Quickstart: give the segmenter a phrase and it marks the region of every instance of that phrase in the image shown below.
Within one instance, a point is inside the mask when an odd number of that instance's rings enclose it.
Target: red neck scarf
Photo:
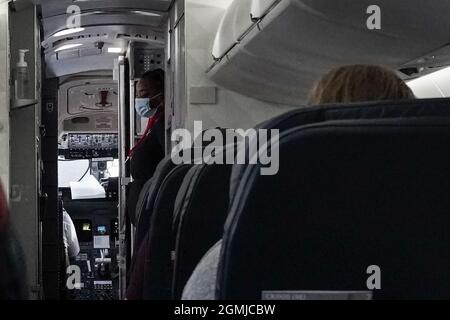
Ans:
[[[135,152],[142,144],[150,133],[155,124],[161,117],[163,109],[162,108],[158,108],[156,112],[153,116],[149,118],[146,129],[143,134],[141,138],[137,143],[130,151],[128,155],[131,159],[133,156]]]

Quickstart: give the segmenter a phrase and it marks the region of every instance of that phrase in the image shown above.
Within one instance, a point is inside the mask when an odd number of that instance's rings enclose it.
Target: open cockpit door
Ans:
[[[129,81],[129,66],[128,59],[121,55],[116,62],[115,77],[118,82],[119,120],[119,206],[119,253],[118,257],[119,271],[119,298],[124,300],[127,283],[126,279],[127,271],[127,260],[129,244],[127,242],[127,218],[126,213],[127,187],[130,182],[130,172],[128,160],[128,153],[130,149],[130,118],[129,95],[128,85]]]

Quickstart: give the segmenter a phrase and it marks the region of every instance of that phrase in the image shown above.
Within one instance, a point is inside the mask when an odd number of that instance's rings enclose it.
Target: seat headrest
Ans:
[[[142,190],[146,190],[146,194],[140,195],[143,196],[143,206],[138,208],[137,207],[135,220],[137,221],[136,244],[141,244],[148,232],[149,231],[150,223],[154,206],[160,187],[164,180],[167,176],[176,166],[172,161],[171,157],[167,155],[159,164],[150,182],[149,180]]]
[[[326,105],[305,107],[293,110],[263,123],[257,126],[256,129],[278,129],[282,133],[293,128],[327,121],[340,120],[391,119],[405,119],[419,117],[441,117],[445,118],[450,117],[450,98],[443,98],[441,99],[431,99],[415,100],[393,101],[373,102],[346,104],[332,104]],[[230,190],[231,199],[233,199],[238,184],[242,177],[245,166],[239,165],[234,166],[231,178]]]
[[[286,113],[261,124],[256,128],[269,129],[274,128],[283,131],[299,126],[325,121],[338,120],[396,118],[427,117],[450,117],[450,98],[443,98],[439,99],[404,100],[396,101],[391,101],[371,102],[347,104],[332,104],[306,107],[297,109]]]

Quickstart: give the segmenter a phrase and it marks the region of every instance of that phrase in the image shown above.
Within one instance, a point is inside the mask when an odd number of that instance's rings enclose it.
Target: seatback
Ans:
[[[135,249],[139,248],[139,247],[149,231],[151,218],[153,213],[156,198],[159,192],[161,185],[167,176],[177,165],[172,160],[172,155],[169,155],[160,162],[152,178],[146,183],[141,192],[136,209],[136,216],[135,220],[137,221],[135,241]],[[190,152],[192,156],[192,163],[195,163],[194,152]],[[203,137],[204,132],[197,138]],[[208,145],[201,145],[202,149]],[[220,127],[216,129],[223,130]]]
[[[317,112],[317,107],[305,107],[293,110],[258,125],[255,129],[277,129],[281,133],[299,125],[312,122],[318,122],[323,121],[326,117],[326,113],[329,109],[331,111],[340,107],[336,106],[330,106],[323,112]],[[216,276],[214,272],[207,272],[207,274],[202,276],[201,284],[196,281],[189,288],[185,288],[186,292],[186,296],[191,296],[195,297],[198,292],[203,292],[202,298],[206,296],[209,298],[216,294],[213,292],[208,292],[210,288],[209,284],[216,282]],[[218,255],[215,253],[221,249],[222,243],[220,240],[220,245],[215,245],[212,251],[213,257],[205,255],[202,260],[196,267],[195,271],[201,272],[205,269],[209,271],[214,270],[219,262],[214,260]],[[246,165],[234,165],[231,169],[231,177],[229,183],[230,190],[235,190],[245,172]],[[174,233],[175,241],[172,247],[176,248],[178,229],[176,226],[180,226],[181,213],[178,211],[174,218]],[[242,146],[236,145],[234,151],[238,151],[248,153],[249,149],[250,143],[254,143],[253,139],[250,135],[250,140]],[[186,192],[185,190],[189,188],[189,184],[187,182],[180,191],[180,197],[179,204],[183,203]],[[183,275],[183,281],[176,284],[177,280],[173,282],[176,287],[173,291],[177,293],[176,297],[179,297],[180,288],[185,279]],[[233,192],[228,192],[229,200],[229,204],[232,200]],[[225,152],[231,152],[230,145]],[[178,275],[173,275],[179,278],[181,273],[177,271]],[[191,176],[196,175],[192,169]],[[183,247],[181,245],[178,251],[182,251]],[[180,258],[178,265],[182,266]],[[207,265],[202,264],[207,260]],[[201,287],[194,287],[199,284]],[[176,255],[174,253],[174,260]]]
[[[130,217],[130,220],[133,225],[137,226],[139,222],[139,220],[142,214],[145,210],[146,209],[147,201],[150,189],[152,186],[153,182],[153,178],[151,178],[144,184],[141,190],[136,204],[135,207],[136,212],[134,217]]]
[[[147,182],[149,186],[147,185],[148,189],[144,188],[141,192],[141,196],[145,199],[145,205],[137,207],[138,212],[136,212],[136,221],[138,221],[136,228],[135,244],[135,248],[139,248],[140,245],[149,231],[150,226],[150,222],[152,215],[156,198],[160,189],[161,185],[166,177],[176,166],[172,161],[171,157],[169,155],[159,164],[156,170],[151,182]]]
[[[379,267],[381,274],[381,290],[373,290],[374,298],[393,299],[446,298],[450,296],[449,281],[450,253],[448,249],[450,220],[448,209],[450,205],[450,151],[448,147],[450,136],[450,101],[436,100],[356,105],[329,113],[329,119],[308,125],[302,125],[281,134],[279,146],[280,172],[273,176],[260,176],[260,165],[240,167],[242,179],[232,189],[233,198],[225,230],[217,280],[217,298],[222,299],[257,299],[273,296],[278,292],[294,291],[299,297],[304,291],[369,291],[371,273]],[[310,111],[324,114],[325,109]]]
[[[146,300],[167,300],[171,299],[172,264],[171,258],[172,238],[171,230],[172,226],[174,206],[176,197],[185,176],[192,166],[190,165],[182,165],[173,169],[164,180],[157,195],[151,220],[148,242],[148,249],[146,253],[143,298]]]
[[[174,261],[173,284],[173,299],[180,299],[185,285],[197,265],[208,250],[222,238],[224,224],[228,213],[229,195],[229,187],[232,165],[199,165],[191,169],[185,179],[178,195],[174,213],[173,236],[175,241],[173,245],[174,252],[173,257]]]

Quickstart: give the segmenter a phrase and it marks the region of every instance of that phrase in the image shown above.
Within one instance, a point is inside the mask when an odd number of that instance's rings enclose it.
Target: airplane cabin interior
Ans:
[[[445,238],[438,225],[419,214],[425,212],[444,221],[447,182],[429,167],[445,171],[448,152],[443,151],[448,126],[450,87],[449,2],[378,0],[376,6],[369,0],[6,0],[0,0],[0,105],[8,106],[0,110],[0,177],[10,203],[11,222],[23,249],[29,300],[126,300],[142,238],[149,243],[146,262],[154,274],[144,274],[142,298],[150,300],[179,300],[186,296],[184,289],[209,251],[220,257],[214,298],[226,300],[292,298],[300,287],[305,290],[364,291],[366,282],[350,273],[341,259],[358,260],[354,265],[384,263],[401,275],[404,265],[388,250],[395,241],[402,249],[401,259],[410,259],[409,244],[396,240],[386,210],[411,211],[411,220],[393,217],[391,221],[405,226],[397,232],[408,239],[422,224],[430,238],[433,233]],[[177,141],[173,138],[178,129],[196,133],[198,121],[204,129],[230,128],[279,130],[280,174],[270,177],[259,176],[260,166],[186,164],[175,166],[169,157]],[[380,65],[390,68],[415,94],[414,102],[352,104],[341,110],[338,103],[316,110],[308,105],[311,90],[319,79],[337,65]],[[133,150],[152,132],[148,119],[137,112],[140,84],[150,71],[164,70],[163,91],[151,99],[163,96],[163,159],[137,199],[131,196]],[[394,277],[386,276],[387,298],[449,295],[443,287],[423,285],[419,294],[414,286],[404,284],[415,275],[405,274],[403,290],[396,291]],[[67,256],[66,228],[75,230],[79,251],[74,257]],[[431,240],[413,241],[422,259],[433,259],[421,246],[432,248]],[[375,224],[383,230],[385,237],[368,236]],[[324,264],[336,266],[326,276],[316,271]],[[370,17],[381,8],[381,29]],[[132,200],[136,206],[136,218],[126,214]],[[419,159],[424,166],[409,164],[407,155]],[[309,257],[304,264],[295,258],[301,252]],[[389,168],[370,161],[375,158],[391,164]],[[414,259],[413,266],[422,271],[429,269]],[[225,155],[236,150],[228,145],[219,151]],[[368,223],[354,212],[366,211]],[[309,272],[310,277],[300,277],[302,268]],[[363,242],[380,244],[372,250]],[[423,183],[422,194],[412,187]],[[364,189],[375,197],[359,196]],[[356,161],[367,166],[348,166]],[[337,215],[342,214],[342,225],[337,223]],[[428,285],[437,280],[427,275]],[[351,257],[359,250],[369,253]],[[407,151],[405,144],[420,151]],[[272,257],[261,264],[261,256]],[[356,176],[372,184],[360,183]],[[387,147],[379,141],[390,141]],[[409,196],[398,190],[409,190]]]

